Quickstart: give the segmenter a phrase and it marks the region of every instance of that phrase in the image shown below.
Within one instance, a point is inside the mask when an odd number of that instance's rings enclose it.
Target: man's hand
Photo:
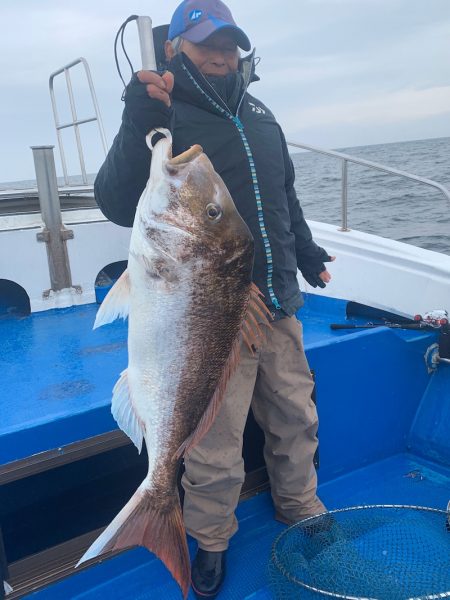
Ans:
[[[317,288],[315,287],[325,288],[327,283],[329,283],[332,277],[326,268],[319,273],[301,271],[304,278],[312,287]],[[337,258],[334,256],[328,256],[328,258],[323,260],[325,262],[332,262]]]
[[[142,70],[137,73],[138,80],[142,83],[146,84],[147,93],[149,97],[162,101],[167,107],[171,106],[170,92],[172,92],[174,85],[174,77],[171,72],[167,71],[162,75],[152,71],[146,71]]]
[[[330,273],[326,269],[319,274],[319,277],[325,284],[329,283],[332,277]],[[329,256],[329,262],[333,262],[336,258],[335,256],[331,256],[330,258]]]

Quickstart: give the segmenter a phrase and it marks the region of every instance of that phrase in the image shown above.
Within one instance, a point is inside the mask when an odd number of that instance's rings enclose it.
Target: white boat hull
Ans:
[[[411,245],[356,231],[342,232],[335,226],[309,220],[314,239],[337,259],[329,268],[333,278],[331,283],[323,290],[309,286],[299,273],[300,288],[305,292],[355,301],[409,316],[438,308],[450,309],[450,256],[419,248]],[[66,242],[74,288],[45,294],[50,287],[50,281],[45,244],[37,241],[36,236],[43,226],[39,215],[22,215],[0,218],[0,278],[10,280],[22,286],[30,298],[32,312],[95,302],[95,281],[98,274],[106,265],[127,259],[131,229],[120,227],[106,220],[98,209],[63,212],[63,220],[66,227],[74,232],[74,238]]]

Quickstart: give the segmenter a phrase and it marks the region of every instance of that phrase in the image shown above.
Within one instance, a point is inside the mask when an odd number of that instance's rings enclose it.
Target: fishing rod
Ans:
[[[385,327],[395,329],[422,330],[436,330],[436,328],[431,325],[424,323],[396,323],[385,322],[381,323],[353,324],[343,324],[333,323],[329,325],[332,330],[353,329],[370,329],[374,328]]]
[[[141,57],[141,69],[157,71],[157,61],[155,53],[155,48],[153,32],[152,21],[150,17],[146,16],[131,15],[122,23],[117,32],[114,43],[114,56],[117,70],[125,89],[126,83],[122,75],[118,55],[117,49],[119,38],[123,53],[131,70],[131,76],[134,72],[134,68],[130,58],[126,50],[124,40],[125,30],[128,24],[134,21],[136,22],[139,36],[139,45]]]
[[[355,329],[369,329],[383,327],[398,329],[417,330],[428,331],[445,330],[449,329],[449,316],[446,310],[439,309],[427,312],[424,316],[420,315],[416,315],[413,319],[403,317],[399,317],[398,321],[388,320],[381,314],[377,315],[383,320],[379,323],[369,322],[365,324],[343,323],[344,324],[333,323],[329,325],[332,330]],[[396,317],[393,313],[387,313],[391,319]],[[347,317],[349,315],[347,310]]]

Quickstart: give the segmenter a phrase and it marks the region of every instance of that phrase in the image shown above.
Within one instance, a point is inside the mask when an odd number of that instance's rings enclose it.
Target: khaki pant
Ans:
[[[243,433],[250,405],[256,420],[265,433],[264,455],[271,485],[271,491],[277,517],[287,522],[293,522],[324,511],[324,506],[316,496],[317,480],[313,459],[317,446],[317,434],[318,421],[316,409],[311,399],[313,384],[303,347],[302,326],[295,317],[282,319],[272,324],[273,330],[267,329],[267,341],[253,355],[242,344],[240,364],[228,385],[221,409],[211,429],[195,449],[191,451],[185,461],[186,470],[182,482],[185,491],[184,518],[187,532],[197,540],[201,548],[211,551],[226,550],[230,538],[239,528],[234,514],[244,479],[244,467],[242,455]]]

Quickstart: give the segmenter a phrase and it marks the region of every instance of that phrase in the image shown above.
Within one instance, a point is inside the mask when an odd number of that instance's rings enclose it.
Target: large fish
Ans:
[[[113,390],[112,412],[119,426],[131,439],[140,451],[145,438],[148,457],[148,474],[128,503],[82,557],[79,564],[108,551],[139,545],[145,546],[162,560],[179,584],[185,598],[190,587],[190,564],[177,487],[177,476],[180,460],[206,433],[217,414],[228,381],[238,362],[241,337],[250,346],[261,341],[263,334],[258,323],[264,321],[267,310],[251,278],[254,254],[254,244],[250,231],[238,213],[226,187],[199,145],[172,159],[170,132],[158,130],[165,135],[152,149],[150,133],[146,142],[152,150],[151,175],[137,207],[131,238],[128,267],[106,297],[98,312],[94,327],[109,323],[118,317],[129,318],[128,347],[129,363]]]

